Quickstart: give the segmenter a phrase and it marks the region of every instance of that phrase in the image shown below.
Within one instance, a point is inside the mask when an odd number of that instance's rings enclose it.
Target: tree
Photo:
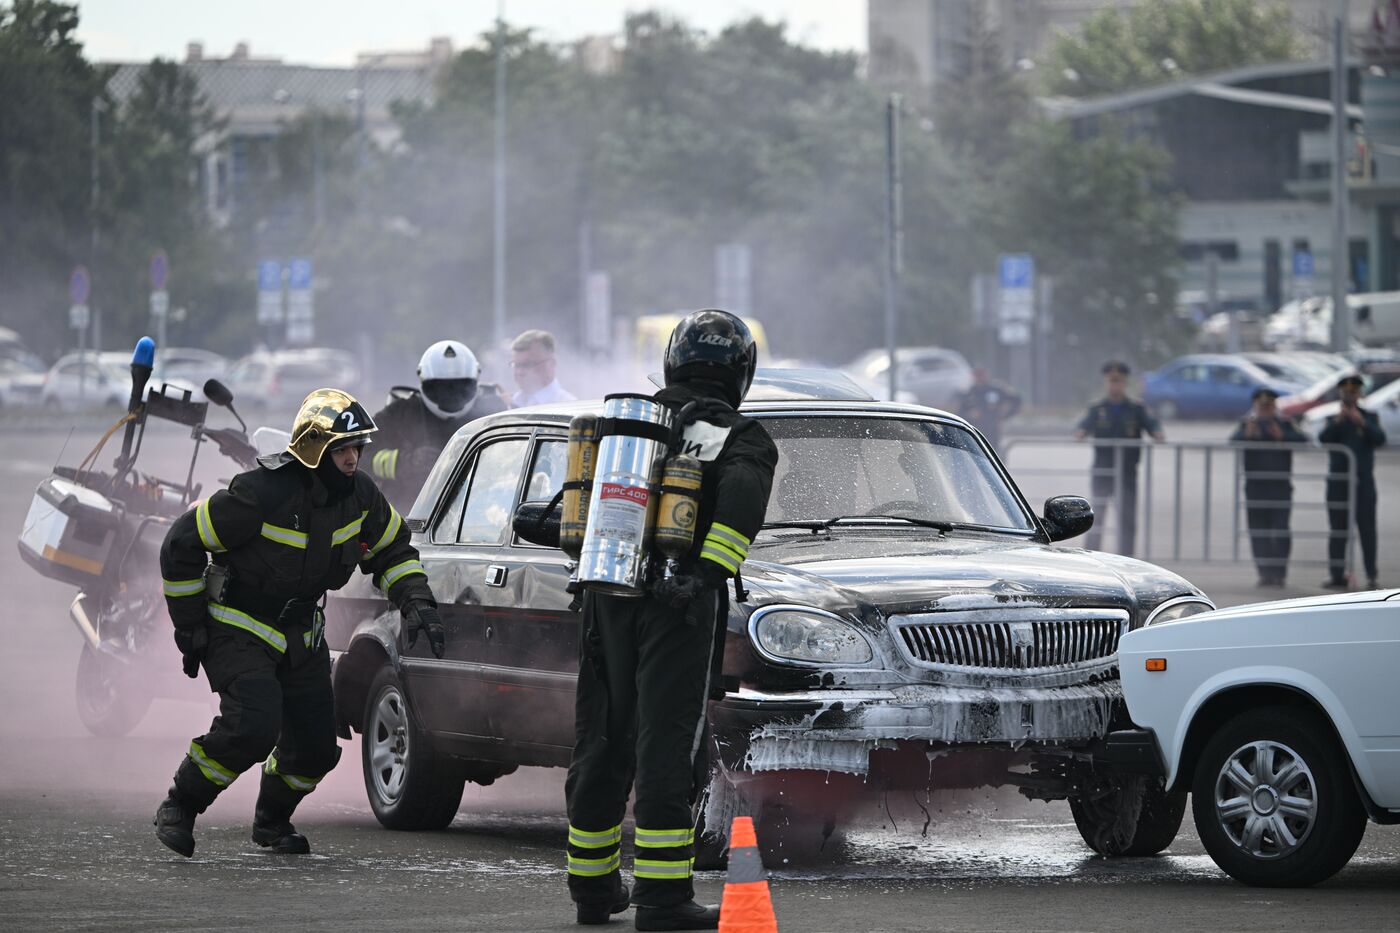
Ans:
[[[1077,34],[1063,35],[1051,49],[1046,71],[1048,88],[1054,93],[1078,97],[1104,94],[1170,81],[1177,77],[1303,57],[1307,49],[1287,7],[1258,0],[1145,0],[1130,10],[1106,9],[1088,18]]]
[[[94,101],[105,102],[105,75],[87,62],[74,35],[78,20],[75,6],[43,0],[17,0],[0,6],[0,323],[21,329],[40,349],[57,350],[68,341],[66,280],[73,266],[89,262],[90,197],[90,118]],[[98,295],[107,283],[97,280]]]
[[[1036,256],[1038,272],[1054,279],[1053,341],[1064,372],[1090,374],[1079,380],[1088,387],[1100,361],[1109,354],[1156,361],[1178,350],[1183,334],[1175,315],[1179,199],[1170,192],[1169,158],[1162,149],[1127,137],[1110,128],[1091,139],[1077,139],[1068,125],[1040,120],[1022,129],[1020,154],[1007,163],[998,187],[1004,198],[997,237],[1004,251],[1026,251]]]

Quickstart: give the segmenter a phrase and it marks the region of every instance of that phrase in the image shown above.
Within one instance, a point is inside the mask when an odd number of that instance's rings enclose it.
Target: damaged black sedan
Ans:
[[[1084,499],[1059,496],[1035,514],[982,437],[962,419],[926,408],[873,401],[855,386],[812,373],[761,370],[743,409],[763,422],[781,452],[767,522],[743,567],[744,599],[731,601],[721,681],[711,708],[712,771],[702,810],[705,825],[721,829],[735,812],[755,814],[771,836],[798,825],[832,831],[870,792],[1013,785],[1035,799],[1068,799],[1085,842],[1103,854],[1151,854],[1168,846],[1180,825],[1185,798],[1166,794],[1131,748],[1116,750],[1110,734],[1129,725],[1121,700],[1115,651],[1123,633],[1156,620],[1213,608],[1200,591],[1173,573],[1134,559],[1055,545],[1085,532],[1093,519]],[[361,732],[365,783],[374,813],[389,828],[439,828],[453,820],[466,780],[488,783],[523,766],[566,766],[570,758],[579,621],[565,588],[572,569],[565,554],[518,537],[510,519],[521,503],[549,500],[564,483],[568,421],[595,406],[575,403],[500,413],[466,426],[446,448],[408,518],[449,631],[443,659],[401,642],[396,614],[366,583],[340,592],[327,611],[341,733]]]

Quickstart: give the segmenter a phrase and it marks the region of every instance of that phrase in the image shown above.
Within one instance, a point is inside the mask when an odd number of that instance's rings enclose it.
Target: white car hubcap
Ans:
[[[1278,742],[1263,740],[1243,745],[1227,758],[1216,780],[1215,805],[1220,827],[1234,843],[1255,858],[1273,859],[1288,855],[1304,842],[1314,825],[1317,814],[1317,791],[1314,777],[1304,761],[1294,750]]]

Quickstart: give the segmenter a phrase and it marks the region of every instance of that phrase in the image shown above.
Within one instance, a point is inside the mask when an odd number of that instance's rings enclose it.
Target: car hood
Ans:
[[[1378,602],[1394,599],[1400,600],[1400,590],[1391,589],[1320,595],[1261,603],[1239,605],[1187,617],[1164,625],[1209,624],[1245,617],[1254,617],[1263,612],[1286,611]],[[1154,625],[1151,629],[1156,630],[1158,626]]]
[[[753,604],[792,603],[863,616],[876,609],[883,614],[994,607],[1003,605],[1126,608],[1131,614],[1173,596],[1200,592],[1185,580],[1154,565],[1124,557],[996,535],[956,532],[951,533],[834,529],[830,534],[786,530],[759,536],[742,571]]]

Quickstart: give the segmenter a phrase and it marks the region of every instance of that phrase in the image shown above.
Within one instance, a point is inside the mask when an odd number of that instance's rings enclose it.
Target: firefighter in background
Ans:
[[[706,309],[687,316],[675,327],[665,357],[665,386],[654,399],[677,412],[694,402],[684,426],[682,450],[700,460],[703,475],[694,544],[674,577],[656,579],[648,593],[636,598],[589,592],[584,597],[580,672],[577,685],[576,742],[566,786],[569,822],[568,881],[579,924],[601,924],[630,904],[620,871],[620,843],[629,788],[635,787],[635,923],[637,930],[713,929],[718,926],[718,909],[695,904],[692,880],[695,823],[693,808],[705,770],[706,708],[712,674],[719,664],[727,609],[727,581],[735,577],[763,521],[777,459],[777,449],[761,424],[736,412],[751,383],[757,359],[755,341],[743,321],[727,312]]]
[[[1137,521],[1139,446],[1095,445],[1091,483],[1095,525],[1086,538],[1086,547],[1091,550],[1099,549],[1102,534],[1099,523],[1114,505],[1118,508],[1118,553],[1129,557],[1134,553]],[[1106,396],[1089,407],[1077,426],[1075,437],[1078,441],[1088,437],[1111,439],[1140,439],[1144,431],[1158,442],[1166,440],[1161,423],[1147,407],[1126,395],[1130,368],[1126,363],[1114,360],[1105,363],[1102,369]]]
[[[261,458],[257,469],[237,475],[230,484],[176,520],[166,537],[160,555],[164,592],[187,676],[196,677],[202,664],[212,690],[220,695],[220,711],[207,734],[193,740],[155,819],[159,841],[188,858],[194,852],[194,820],[243,772],[265,760],[254,816],[252,841],[281,853],[308,853],[309,843],[289,822],[294,809],[338,761],[329,654],[323,643],[325,592],[343,587],[357,567],[373,576],[374,582],[402,612],[410,646],[423,629],[435,654],[441,657],[445,632],[424,572],[401,517],[358,465],[362,448],[377,429],[374,421],[350,395],[331,388],[309,394],[296,418],[287,451]]]
[[[410,508],[442,449],[458,428],[472,420],[502,411],[507,407],[497,387],[479,385],[480,365],[470,348],[460,341],[442,340],[427,348],[417,367],[420,389],[396,389],[389,404],[374,416],[380,430],[370,462],[370,471],[386,496],[402,510]]]

